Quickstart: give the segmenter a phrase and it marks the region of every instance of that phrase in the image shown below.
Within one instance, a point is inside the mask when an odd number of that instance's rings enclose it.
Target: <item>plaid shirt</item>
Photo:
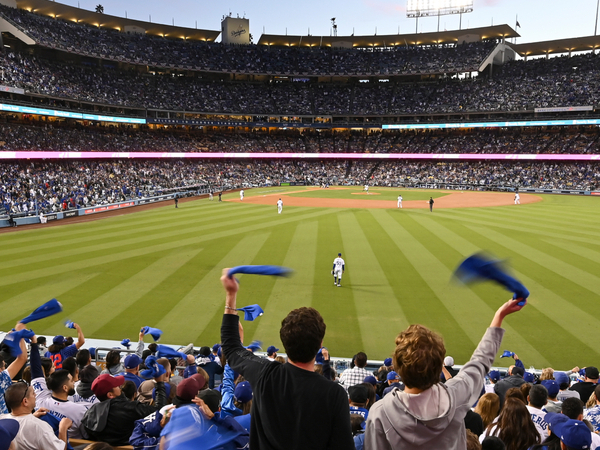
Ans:
[[[365,377],[374,375],[366,369],[355,366],[354,368],[345,370],[342,374],[340,378],[340,384],[347,390],[351,386],[365,382],[364,381]]]

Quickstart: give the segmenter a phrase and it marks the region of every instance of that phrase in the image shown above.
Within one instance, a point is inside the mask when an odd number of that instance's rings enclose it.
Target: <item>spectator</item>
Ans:
[[[505,395],[508,389],[515,387],[521,387],[525,382],[523,378],[524,372],[523,368],[516,366],[510,366],[508,370],[508,376],[502,379],[495,384],[494,391],[499,397],[500,401],[501,408],[502,408],[504,400]]]
[[[12,384],[12,379],[15,378],[27,361],[27,352],[24,339],[22,339],[19,344],[21,350],[21,354],[11,362],[7,368],[6,363],[3,358],[0,357],[0,414],[7,414],[8,410],[6,406],[4,395],[6,391]],[[25,328],[23,324],[18,323],[15,328],[16,332]]]
[[[487,436],[497,436],[503,441],[507,449],[527,449],[533,445],[541,442],[540,436],[524,403],[517,399],[513,398],[507,398],[498,418],[497,422],[488,425],[487,429],[480,437],[480,441],[483,442]]]
[[[394,389],[399,389],[404,390],[405,386],[401,383],[400,382],[399,375],[394,371],[392,371],[387,374],[387,383],[390,385],[384,389],[382,393],[382,398],[384,397]]]
[[[480,398],[473,410],[481,416],[484,429],[486,428],[495,420],[499,413],[500,408],[500,404],[498,395],[494,393],[486,393]]]
[[[505,316],[521,309],[517,300],[511,300],[501,306],[497,311],[490,326],[472,357],[459,373],[444,385],[440,385],[440,374],[445,353],[445,348],[441,337],[421,325],[412,325],[396,337],[396,349],[394,355],[394,366],[399,372],[405,385],[405,391],[397,390],[374,405],[370,410],[365,437],[365,448],[369,450],[389,446],[393,448],[463,448],[467,445],[464,418],[466,412],[479,396],[480,388],[500,345],[504,329],[500,328]]]
[[[139,376],[139,369],[142,359],[137,354],[133,353],[126,356],[124,362],[124,368],[125,370],[124,377],[126,381],[132,381],[135,385],[137,390],[144,379]]]
[[[547,432],[548,426],[544,419],[546,413],[543,409],[547,402],[548,394],[546,389],[543,385],[537,384],[532,386],[527,397],[528,402],[527,409],[530,413],[533,422],[540,435],[540,443],[544,440],[548,434]]]
[[[288,357],[288,364],[275,363],[256,356],[245,350],[241,343],[239,332],[239,319],[236,308],[236,295],[239,287],[236,280],[228,277],[228,269],[224,269],[221,280],[226,292],[226,304],[221,333],[222,349],[231,367],[243,375],[254,387],[254,398],[251,423],[250,448],[297,449],[352,448],[353,444],[350,426],[347,396],[341,387],[314,373],[313,368],[316,355],[321,346],[325,332],[325,325],[319,313],[310,307],[293,310],[283,321],[280,331],[280,337]]]
[[[85,338],[81,329],[77,323],[72,324],[77,331],[78,339],[77,343],[64,347],[65,340],[64,336],[58,335],[53,338],[53,343],[49,348],[45,356],[52,359],[55,369],[62,369],[62,361],[68,357],[75,356],[78,350],[82,347],[85,342]]]
[[[579,393],[581,399],[585,404],[592,393],[593,393],[598,383],[600,377],[598,369],[592,366],[584,368],[585,373],[583,382],[573,384],[569,389]]]
[[[359,352],[354,356],[353,360],[355,365],[353,368],[347,369],[341,374],[340,379],[340,384],[347,390],[351,386],[362,383],[365,377],[372,375],[369,371],[365,369],[368,360],[367,355],[363,352]]]
[[[92,385],[94,381],[99,375],[97,368],[91,364],[84,367],[79,374],[80,378],[80,382],[76,388],[76,393],[80,396],[82,400],[90,404],[98,403],[101,401],[94,394],[92,390]]]
[[[563,401],[567,398],[573,397],[579,399],[580,399],[579,392],[569,389],[571,383],[568,375],[564,372],[554,372],[555,379],[559,385],[560,389],[559,394],[558,392],[557,398],[559,401]]]
[[[594,406],[585,410],[582,418],[587,420],[591,423],[594,428],[594,432],[600,432],[600,400],[597,399],[600,398],[600,385],[596,387],[594,392],[596,400]]]
[[[555,380],[551,379],[545,379],[540,383],[547,389],[548,395],[548,400],[544,408],[548,412],[560,413],[562,405],[562,402],[557,400],[557,396],[560,390],[559,385]]]
[[[273,347],[272,345],[268,347],[267,352],[267,359],[271,361],[274,361],[277,356],[277,352],[280,350],[274,346]]]

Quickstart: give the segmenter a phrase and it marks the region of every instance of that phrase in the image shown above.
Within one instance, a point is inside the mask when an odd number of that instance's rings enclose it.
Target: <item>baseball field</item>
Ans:
[[[371,188],[367,196],[361,188],[323,189],[279,187],[247,190],[243,203],[236,192],[223,195],[223,202],[198,199],[147,209],[132,209],[125,214],[106,217],[99,214],[94,221],[67,220],[29,229],[25,227],[0,235],[0,330],[6,330],[40,304],[54,297],[64,305],[64,313],[32,324],[37,334],[69,334],[63,323],[67,318],[79,323],[88,337],[120,340],[124,338],[136,339],[140,327],[146,325],[162,328],[164,343],[207,345],[218,343],[224,296],[219,280],[221,268],[244,264],[279,264],[295,269],[292,279],[241,275],[238,306],[259,303],[266,313],[254,322],[244,322],[247,343],[256,338],[265,344],[280,346],[278,331],[281,320],[292,308],[309,305],[319,309],[328,325],[324,344],[334,356],[348,357],[362,350],[372,359],[383,359],[392,353],[396,334],[410,323],[422,323],[443,334],[448,352],[459,365],[467,361],[498,306],[512,295],[492,283],[464,286],[451,281],[452,272],[463,258],[484,249],[507,261],[514,275],[531,291],[528,306],[506,320],[506,333],[502,348],[516,352],[527,366],[565,368],[600,364],[600,205],[600,198],[550,195],[521,197],[522,205],[512,205],[513,195]],[[340,251],[347,264],[341,287],[335,287],[331,276],[332,262]],[[284,203],[283,214],[277,214],[276,202],[281,197]],[[396,197],[403,195],[403,209],[397,209]],[[436,203],[431,213],[427,203],[431,195]],[[497,359],[496,364],[506,366],[510,361]]]

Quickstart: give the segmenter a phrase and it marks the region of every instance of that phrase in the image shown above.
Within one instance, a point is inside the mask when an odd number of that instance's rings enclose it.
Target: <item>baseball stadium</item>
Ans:
[[[509,25],[393,36],[286,36],[262,34],[255,45],[229,30],[247,25],[247,19],[224,17],[221,31],[180,28],[86,11],[47,0],[0,0],[2,79],[0,83],[0,290],[3,362],[17,361],[5,341],[16,323],[49,300],[58,299],[63,310],[26,325],[39,336],[76,335],[64,323],[75,322],[90,345],[112,348],[125,338],[135,342],[144,325],[162,330],[161,343],[177,349],[193,343],[194,352],[222,341],[224,286],[220,280],[223,269],[239,266],[281,266],[293,270],[290,277],[238,275],[237,308],[258,304],[264,313],[254,320],[242,321],[244,346],[255,340],[286,355],[280,328],[292,309],[314,307],[326,323],[325,346],[340,372],[362,351],[375,371],[396,354],[398,333],[418,323],[443,336],[446,355],[458,369],[468,363],[499,308],[516,295],[507,278],[528,290],[527,305],[502,324],[506,334],[489,364],[503,373],[516,362],[532,375],[534,391],[543,368],[563,372],[589,383],[600,361],[600,311],[595,311],[600,299],[600,113],[600,76],[599,36],[516,44],[510,40],[520,35]],[[455,271],[466,258],[478,253],[499,261],[503,277],[484,276],[467,284]],[[334,280],[332,263],[340,253],[344,263],[339,285]],[[373,447],[364,448],[435,448],[414,446]],[[123,347],[121,358],[133,352]]]

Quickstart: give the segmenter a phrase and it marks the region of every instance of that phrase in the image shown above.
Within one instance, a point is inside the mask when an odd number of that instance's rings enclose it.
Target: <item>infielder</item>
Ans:
[[[242,190],[244,189],[240,190],[240,200],[243,201],[244,197],[244,190]]]
[[[518,192],[515,193],[514,204],[516,205],[520,204],[520,196]]]
[[[213,195],[212,191],[209,191],[209,200],[212,201],[213,201]]]
[[[338,257],[334,259],[333,264],[332,275],[334,275],[334,285],[337,285],[337,287],[341,287],[341,283],[342,275],[345,270],[345,263],[341,256],[343,255],[338,252]]]
[[[277,206],[278,214],[281,214],[282,211],[283,203],[281,199],[281,197],[277,202]]]
[[[364,187],[364,191],[368,194],[369,194],[369,187],[367,183]]]
[[[400,195],[399,194],[397,201],[397,208],[398,208],[402,209],[402,203],[403,197]]]

